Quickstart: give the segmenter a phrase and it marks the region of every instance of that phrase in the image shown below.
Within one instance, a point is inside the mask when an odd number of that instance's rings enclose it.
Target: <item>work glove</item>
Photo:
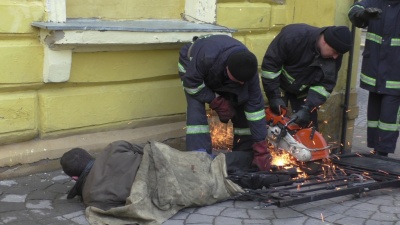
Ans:
[[[286,105],[282,98],[274,98],[269,100],[269,105],[272,112],[278,115],[279,115],[283,114],[281,112],[281,107],[284,108],[286,108]]]
[[[235,111],[234,109],[228,100],[225,99],[221,96],[217,96],[210,104],[210,108],[213,110],[215,110],[219,117],[219,120],[223,123],[228,123],[229,120],[235,116]]]
[[[356,13],[356,17],[358,17],[364,20],[374,19],[378,19],[380,15],[382,12],[382,10],[378,8],[374,8],[370,7],[372,8],[367,8]]]
[[[252,145],[253,151],[254,152],[252,164],[258,167],[260,171],[269,171],[271,166],[272,157],[268,148],[267,141],[264,140],[264,141],[257,142]]]
[[[302,105],[300,110],[299,110],[291,116],[291,119],[294,119],[294,122],[302,126],[306,126],[310,123],[311,117],[311,111],[309,107],[305,105]]]

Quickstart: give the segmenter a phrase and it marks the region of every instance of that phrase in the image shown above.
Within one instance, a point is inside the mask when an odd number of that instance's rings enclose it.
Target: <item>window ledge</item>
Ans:
[[[32,25],[41,29],[41,38],[44,44],[55,50],[73,49],[75,51],[86,51],[80,48],[81,46],[88,47],[88,45],[99,46],[99,51],[103,51],[102,46],[111,45],[133,45],[156,44],[186,43],[191,41],[193,36],[209,34],[224,34],[231,35],[235,30],[221,26],[209,24],[201,24],[178,20],[141,20],[119,21],[108,21],[93,19],[67,19],[66,23],[44,22],[33,22]]]
[[[33,22],[32,26],[40,28],[40,39],[44,46],[44,67],[43,76],[44,82],[65,82],[69,80],[70,71],[72,60],[72,52],[122,51],[131,50],[152,49],[175,48],[191,41],[194,36],[199,36],[209,34],[222,34],[231,36],[236,30],[221,26],[210,24],[202,24],[179,20],[140,20],[118,21],[108,21],[93,19],[67,19],[66,22]]]

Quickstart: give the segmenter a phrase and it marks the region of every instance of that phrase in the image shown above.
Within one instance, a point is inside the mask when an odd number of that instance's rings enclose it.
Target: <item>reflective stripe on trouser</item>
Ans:
[[[397,141],[399,134],[399,118],[400,96],[384,95],[379,94],[370,92],[368,100],[367,117],[368,122],[367,135],[367,143],[368,147],[373,148],[377,151],[389,153],[394,153],[396,146]]]
[[[251,135],[250,129],[248,125],[248,122],[245,115],[243,106],[237,106],[239,107],[235,107],[236,114],[234,118],[232,118],[234,136],[233,141],[233,147],[232,151],[252,151],[252,145],[254,142]]]
[[[212,147],[210,133],[205,107],[205,103],[200,102],[198,101],[190,95],[185,92],[187,103],[187,107],[186,130],[186,149],[190,151],[204,149],[210,154],[212,153]]]

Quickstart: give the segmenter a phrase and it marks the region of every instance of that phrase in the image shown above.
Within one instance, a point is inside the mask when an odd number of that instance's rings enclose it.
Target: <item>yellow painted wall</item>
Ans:
[[[72,58],[71,76],[68,82],[60,83],[43,83],[43,47],[39,40],[39,29],[29,26],[32,21],[43,21],[46,16],[44,5],[46,0],[0,0],[0,144],[16,143],[37,138],[51,138],[100,131],[133,127],[144,119],[161,118],[173,115],[183,115],[186,109],[186,102],[177,72],[177,64],[179,47],[168,49],[159,49],[101,52],[83,52],[73,53]],[[285,24],[304,22],[317,26],[336,25],[348,25],[346,14],[350,3],[342,0],[331,1],[313,0],[286,0],[285,4],[278,4],[273,0],[225,0],[217,2],[217,24],[239,29],[233,36],[247,45],[257,55],[260,65],[266,49],[274,37]],[[134,19],[179,19],[184,10],[184,0],[67,0],[67,18]],[[342,99],[341,92],[344,86],[344,71],[347,62],[345,56],[339,84],[336,89],[337,95],[334,99],[333,107],[338,107]],[[330,132],[337,132],[337,126]],[[17,165],[18,160],[12,162]]]
[[[177,49],[174,50],[159,50],[137,51],[111,52],[81,53],[74,53],[73,58],[70,82],[77,82],[81,83],[88,82],[92,82],[96,83],[101,82],[124,81],[154,78],[177,74]],[[175,78],[179,78],[176,75]]]
[[[80,0],[67,0],[67,18],[90,18],[113,19],[181,19],[180,13],[183,12],[185,2],[182,0],[88,0],[84,1]]]

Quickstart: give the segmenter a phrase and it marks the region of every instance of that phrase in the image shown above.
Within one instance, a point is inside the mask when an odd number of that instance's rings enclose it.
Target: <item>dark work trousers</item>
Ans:
[[[289,93],[286,92],[283,98],[287,106],[289,102],[293,112],[292,114],[296,112],[300,109],[301,109],[301,106],[305,104],[305,101],[306,97],[300,97],[300,99],[297,95]],[[318,131],[318,114],[317,109],[315,109],[311,112],[310,117],[310,118],[312,122],[312,126],[314,126]],[[301,126],[305,126],[303,123]]]
[[[205,103],[199,101],[189,94],[185,92],[187,102],[186,129],[187,133],[186,134],[186,146],[187,150],[191,151],[198,150],[206,150],[210,155],[212,152],[212,144],[210,135],[210,131],[207,118],[205,107]]]
[[[368,127],[367,130],[367,146],[375,149],[375,151],[387,153],[394,153],[396,146],[397,141],[399,134],[399,118],[400,96],[385,95],[369,92],[367,112]]]

